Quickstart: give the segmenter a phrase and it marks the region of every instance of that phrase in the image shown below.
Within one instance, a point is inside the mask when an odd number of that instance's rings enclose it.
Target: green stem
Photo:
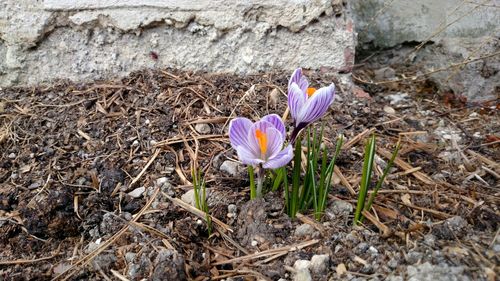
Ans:
[[[255,199],[256,197],[256,191],[254,175],[254,169],[252,165],[248,166],[248,170],[250,183],[250,199]]]
[[[295,218],[297,211],[298,204],[299,198],[298,199],[299,194],[300,182],[301,160],[301,140],[300,136],[296,139],[294,153],[295,153],[294,157],[292,177],[292,189],[290,209],[290,214],[289,214],[291,218]]]

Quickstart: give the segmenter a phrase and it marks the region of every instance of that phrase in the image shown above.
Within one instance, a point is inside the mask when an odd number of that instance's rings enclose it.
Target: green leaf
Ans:
[[[365,200],[371,177],[374,159],[375,151],[375,135],[372,135],[365,147],[364,160],[361,183],[360,184],[360,188],[358,196],[357,205],[354,218],[354,225],[357,225],[360,219],[361,212],[364,208]]]

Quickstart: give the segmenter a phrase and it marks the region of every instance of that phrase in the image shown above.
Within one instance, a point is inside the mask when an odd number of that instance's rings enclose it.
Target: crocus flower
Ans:
[[[238,157],[243,164],[261,167],[267,169],[275,169],[286,165],[292,158],[292,149],[290,145],[284,148],[283,145],[286,138],[286,132],[284,124],[279,116],[275,114],[271,114],[264,117],[260,120],[254,123],[248,119],[240,117],[232,120],[229,127],[229,136],[232,147],[237,151]]]
[[[293,143],[300,131],[308,125],[316,121],[325,115],[328,109],[333,102],[335,95],[335,88],[334,84],[319,89],[311,88],[306,77],[302,73],[301,68],[297,68],[293,73],[289,81],[288,88],[288,104],[292,118],[294,122],[294,129],[291,135],[291,142]]]
[[[229,128],[229,136],[232,147],[237,151],[238,157],[243,164],[249,165],[249,173],[253,174],[253,168],[256,167],[257,181],[257,189],[252,183],[250,187],[251,193],[251,198],[261,197],[264,178],[265,174],[264,169],[276,169],[285,166],[293,157],[292,149],[291,145],[287,145],[284,149],[283,145],[286,138],[286,130],[284,124],[279,116],[275,114],[271,114],[254,123],[246,118],[236,118],[231,121]]]

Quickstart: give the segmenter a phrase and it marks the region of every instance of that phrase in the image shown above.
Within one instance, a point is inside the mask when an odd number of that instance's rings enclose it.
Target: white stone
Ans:
[[[142,195],[145,191],[145,187],[144,186],[140,186],[142,187],[137,188],[132,191],[128,193],[128,195],[134,198],[138,198],[142,196]]]
[[[239,163],[229,160],[227,160],[223,162],[220,167],[220,170],[232,176],[237,176],[242,169],[243,167]]]
[[[204,123],[200,123],[195,125],[195,129],[198,133],[203,134],[210,134],[211,130],[211,129],[210,125]]]
[[[328,269],[330,257],[328,254],[323,254],[321,255],[314,255],[311,259],[310,265],[309,268],[313,274],[318,274],[316,275],[325,274],[328,270]]]
[[[300,237],[309,236],[313,234],[315,230],[311,225],[307,224],[302,224],[296,228],[294,234],[296,235],[294,236]]]
[[[192,189],[188,191],[181,196],[181,200],[193,206],[196,206],[195,196],[194,189]],[[205,191],[206,193],[206,197],[208,198],[211,191],[208,187]]]

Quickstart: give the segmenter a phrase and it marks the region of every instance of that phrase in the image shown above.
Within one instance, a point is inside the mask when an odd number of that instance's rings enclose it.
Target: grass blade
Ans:
[[[360,184],[360,188],[358,196],[357,205],[354,218],[354,225],[357,225],[360,219],[361,213],[364,208],[364,205],[368,188],[370,183],[373,165],[375,152],[375,135],[372,135],[365,147],[364,160],[362,175],[361,183]]]
[[[367,204],[365,205],[364,210],[370,211],[368,210],[370,210],[374,200],[386,177],[393,165],[393,164],[401,146],[400,141],[398,141],[389,161],[387,164],[386,168],[385,168],[381,177],[378,181],[371,195]],[[361,221],[363,220],[363,216],[361,216]]]

